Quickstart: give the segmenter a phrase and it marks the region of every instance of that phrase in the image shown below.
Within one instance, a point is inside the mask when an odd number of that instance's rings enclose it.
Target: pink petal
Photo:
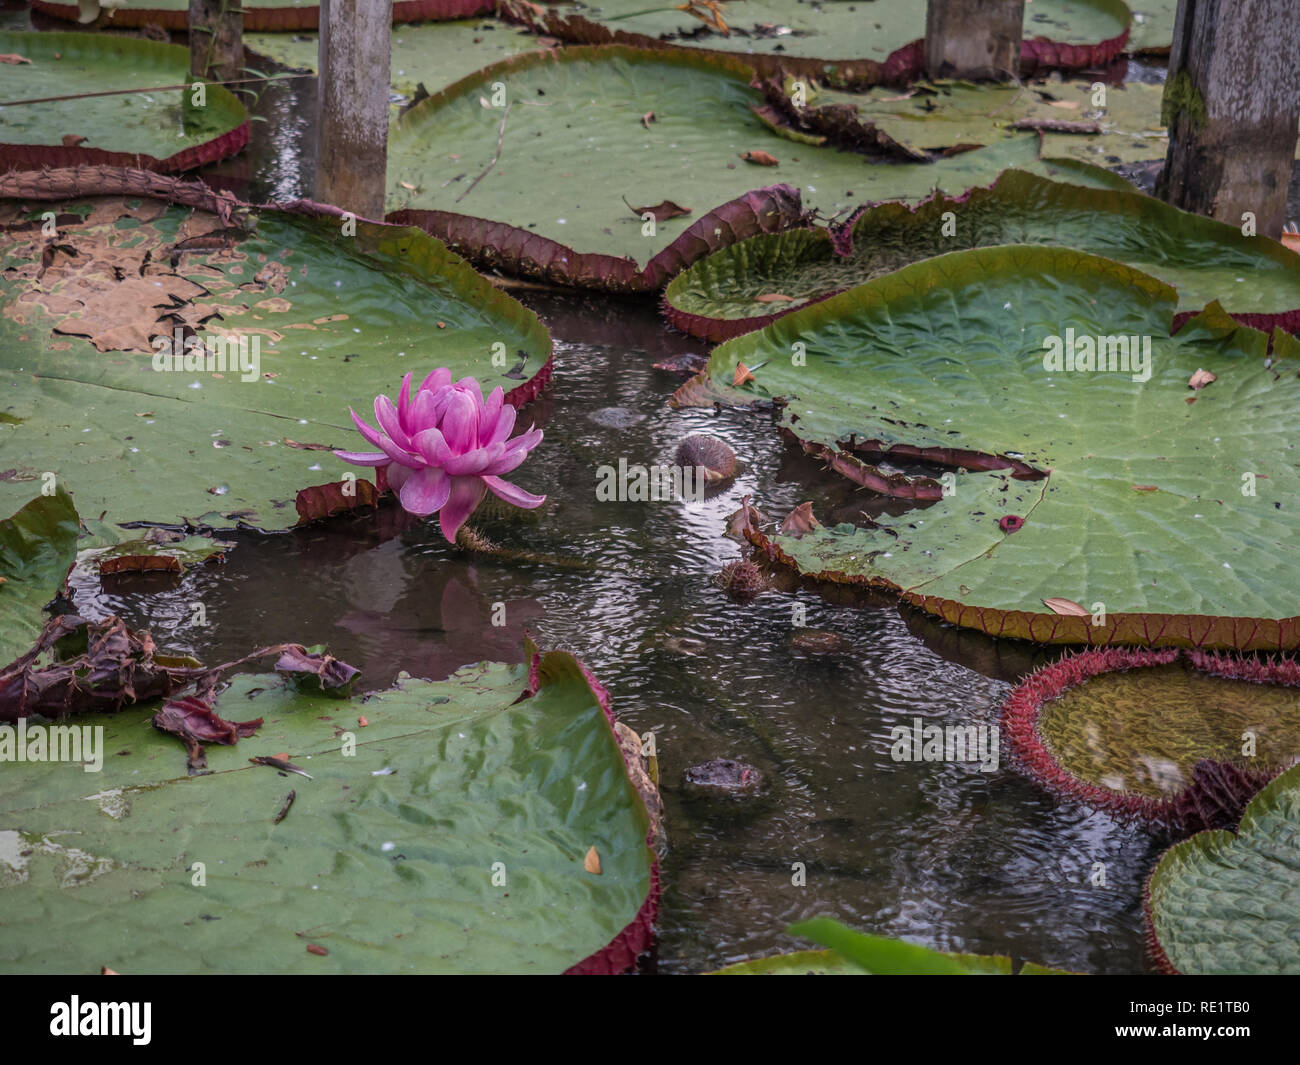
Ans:
[[[399,493],[406,480],[416,472],[409,467],[396,463],[391,463],[386,470],[386,479],[389,490],[394,493]]]
[[[495,425],[486,439],[482,441],[484,445],[488,445],[505,441],[509,436],[514,427],[517,414],[516,408],[512,405],[506,404],[498,413]]]
[[[454,543],[458,530],[481,501],[486,491],[486,486],[483,480],[477,477],[451,477],[451,489],[449,499],[441,508],[440,519],[441,527],[445,537],[449,543]]]
[[[400,488],[399,496],[401,504],[406,511],[421,517],[427,516],[442,508],[447,502],[452,482],[441,469],[428,467],[408,476]]]
[[[392,460],[385,452],[351,452],[339,450],[334,450],[335,456],[354,464],[365,466],[381,466],[389,464]]]
[[[527,509],[532,509],[541,505],[547,497],[534,495],[525,491],[512,483],[491,475],[485,475],[480,480],[498,497],[516,506]]]
[[[398,411],[399,419],[405,429],[407,428],[406,419],[410,404],[410,384],[413,374],[407,373],[403,378],[401,389],[399,391]]]
[[[479,423],[480,427],[480,445],[486,445],[496,441],[488,439],[496,429],[497,422],[504,402],[504,389],[498,386],[491,393],[483,405],[480,415]]]
[[[380,441],[381,433],[371,427],[358,416],[353,408],[349,408],[353,420],[358,430],[368,442],[377,447],[381,446]]]
[[[451,380],[451,371],[447,368],[437,368],[425,377],[417,391],[435,391],[449,385]]]
[[[440,430],[436,428],[428,428],[417,433],[413,441],[414,447],[431,466],[444,466],[452,454]]]
[[[499,444],[489,448],[477,448],[462,455],[450,455],[442,465],[448,474],[454,476],[473,476],[490,469],[500,460],[505,448]]]
[[[464,391],[452,391],[447,398],[447,404],[439,425],[444,436],[453,453],[461,454],[469,451],[477,446],[480,403]]]
[[[411,438],[401,426],[398,410],[387,396],[381,395],[376,397],[374,408],[375,416],[381,428],[397,446],[407,451],[411,450]]]

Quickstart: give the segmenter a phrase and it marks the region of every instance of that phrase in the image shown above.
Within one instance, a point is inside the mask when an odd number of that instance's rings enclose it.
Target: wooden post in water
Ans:
[[[1025,0],[928,0],[926,24],[925,50],[927,73],[930,78],[960,78],[976,80],[1009,80],[1018,76]]]
[[[219,81],[230,81],[240,78],[243,65],[242,18],[242,0],[189,0],[188,33],[190,56],[190,73],[197,78],[209,78]]]
[[[318,101],[319,105],[316,198],[354,213],[359,217],[382,220],[384,211],[390,67],[392,0],[321,0],[320,12]]]
[[[1174,205],[1277,239],[1282,230],[1300,120],[1300,11],[1295,0],[1179,0],[1161,117],[1170,132],[1165,165],[1156,185],[1156,195]]]

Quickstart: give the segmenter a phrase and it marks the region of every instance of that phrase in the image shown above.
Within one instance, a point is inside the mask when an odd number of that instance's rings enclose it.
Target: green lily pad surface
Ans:
[[[1178,0],[1134,0],[1130,5],[1133,15],[1128,45],[1128,51],[1138,53],[1142,52],[1167,53],[1171,46],[1175,25],[1178,4]]]
[[[205,84],[203,106],[196,106],[189,88],[99,96],[78,96],[118,89],[191,84],[188,52],[185,48],[139,39],[100,34],[0,32],[0,53],[18,54],[30,62],[0,65],[0,128],[5,153],[33,165],[99,162],[172,170],[186,169],[236,152],[248,141],[247,112],[235,95],[221,85]],[[13,103],[56,95],[80,98],[37,104]],[[82,138],[76,144],[65,144],[65,138]]]
[[[1300,485],[1285,429],[1300,398],[1300,343],[1278,330],[1273,339],[1275,365],[1265,363],[1269,336],[1237,325],[1216,307],[1169,336],[1177,294],[1159,280],[1108,259],[1059,248],[1007,246],[958,252],[917,263],[792,314],[718,347],[703,375],[678,391],[678,403],[781,401],[779,425],[863,483],[879,483],[880,470],[861,464],[853,453],[925,456],[952,468],[948,483],[902,477],[880,490],[935,502],[872,527],[818,526],[800,536],[753,529],[749,535],[771,554],[811,577],[895,589],[909,601],[960,625],[1042,641],[1286,649],[1300,647],[1300,581],[1286,576],[1297,519],[1291,502]],[[1101,372],[1052,366],[1052,348],[1085,337],[1139,337],[1126,370],[1115,345]],[[1042,600],[1061,597],[1106,609],[1102,622],[1047,612]],[[1188,382],[1203,367],[1219,379],[1197,393]],[[740,363],[751,369],[755,379],[733,388]]]
[[[389,141],[389,207],[397,221],[418,221],[468,255],[523,268],[541,259],[545,243],[557,272],[576,272],[578,255],[594,253],[607,257],[606,274],[666,256],[665,270],[747,234],[721,208],[757,188],[778,182],[799,186],[803,206],[834,216],[870,199],[920,199],[939,186],[955,192],[989,181],[1003,169],[1037,159],[1037,136],[1030,134],[931,164],[882,166],[856,154],[791,142],[775,133],[752,112],[763,101],[742,61],[684,54],[660,54],[613,46],[528,54],[495,65],[416,105],[394,124]],[[659,221],[650,232],[639,211],[666,201],[685,207],[691,214]],[[791,217],[756,220],[763,230],[783,229],[798,215],[797,204]],[[774,167],[743,160],[749,152],[764,152],[779,162]],[[722,219],[700,228],[711,211]]]
[[[343,221],[264,211],[247,232],[221,228],[212,216],[146,201],[132,206],[119,200],[102,203],[84,218],[63,210],[55,243],[78,253],[55,252],[43,266],[41,224],[14,221],[0,243],[0,468],[14,467],[14,477],[0,481],[0,502],[24,503],[32,491],[25,481],[49,470],[71,491],[81,512],[114,522],[147,521],[176,524],[195,518],[226,529],[240,523],[280,530],[298,522],[299,490],[340,482],[351,469],[329,451],[363,445],[349,415],[349,406],[367,417],[377,394],[396,396],[404,373],[421,378],[439,365],[478,378],[485,392],[501,385],[516,404],[531,397],[549,373],[550,339],[535,315],[490,285],[435,239],[417,231],[357,223],[355,236],[345,235]],[[193,330],[214,348],[225,339],[226,368],[176,369],[155,344],[180,329]]]
[[[77,513],[67,493],[60,491],[52,495],[39,495],[9,517],[0,521],[0,668],[29,651],[44,623],[43,607],[58,591],[75,560],[78,529]]]
[[[537,39],[514,26],[499,22],[478,19],[439,23],[421,23],[394,27],[391,42],[390,84],[394,91],[408,97],[415,93],[419,84],[424,84],[427,91],[434,92],[490,64],[509,56],[540,48]],[[248,50],[288,67],[315,71],[318,63],[318,34],[257,33],[245,34],[244,41]]]
[[[1221,830],[1204,831],[1171,847],[1160,860],[1147,885],[1146,909],[1152,947],[1160,966],[1167,971],[1188,974],[1300,974],[1300,766],[1281,774],[1250,802],[1236,832]]]
[[[958,198],[937,197],[913,209],[897,204],[883,204],[865,211],[854,224],[848,254],[840,255],[825,230],[801,230],[758,236],[711,254],[675,278],[664,293],[671,320],[685,330],[717,340],[760,326],[772,317],[890,272],[906,264],[962,248],[1018,243],[1066,246],[1112,258],[1152,274],[1177,289],[1179,311],[1197,311],[1217,299],[1228,312],[1278,315],[1300,309],[1300,256],[1264,236],[1243,236],[1239,228],[1183,211],[1138,192],[1084,188],[1013,169],[1003,174],[992,188],[980,188]],[[765,302],[774,293],[787,298],[779,303]]]
[[[102,770],[88,773],[77,763],[8,763],[0,776],[0,972],[96,973],[104,964],[121,973],[314,972],[560,973],[601,952],[640,914],[651,894],[653,855],[646,843],[648,820],[598,696],[571,655],[542,655],[538,692],[519,701],[528,686],[528,669],[481,662],[437,683],[402,678],[396,688],[349,701],[298,691],[276,676],[238,676],[214,707],[227,720],[266,719],[256,734],[233,747],[208,747],[209,775],[187,777],[184,746],[150,726],[150,710],[128,709],[104,723]],[[310,776],[286,775],[248,759],[279,754]],[[595,847],[601,873],[587,872],[583,858]]]

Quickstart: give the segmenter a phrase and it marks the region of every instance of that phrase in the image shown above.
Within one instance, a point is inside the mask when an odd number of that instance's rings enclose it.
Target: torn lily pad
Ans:
[[[1300,974],[1300,766],[1281,774],[1250,801],[1236,831],[1222,829],[1198,833],[1166,850],[1147,882],[1144,899],[1149,946],[1159,968],[1166,973],[1197,974]]]
[[[722,340],[756,329],[782,315],[922,259],[965,248],[1007,244],[1060,245],[1112,258],[1157,277],[1178,290],[1179,322],[1217,299],[1228,312],[1259,328],[1300,330],[1300,256],[1264,236],[1243,236],[1239,228],[1188,213],[1139,192],[1086,188],[1015,169],[1003,173],[993,185],[955,197],[937,196],[918,205],[879,204],[860,213],[850,227],[841,230],[803,229],[758,236],[712,253],[673,279],[664,293],[664,312],[676,327],[705,339]],[[773,304],[762,301],[764,292],[789,293],[792,301]]]
[[[51,470],[73,494],[81,511],[117,524],[136,521],[274,530],[374,502],[384,485],[354,474],[330,453],[357,441],[348,409],[369,410],[377,394],[395,391],[404,375],[448,366],[456,379],[475,375],[487,391],[499,385],[516,406],[534,397],[549,378],[552,343],[535,315],[489,284],[442,244],[418,230],[379,225],[265,209],[225,224],[214,215],[144,200],[111,199],[56,205],[58,235],[45,238],[38,211],[0,229],[0,420],[16,480],[0,480],[0,500],[23,501],[31,495],[23,480]],[[45,259],[51,241],[67,249]]]
[[[1024,771],[1055,795],[1079,800],[1090,806],[1137,818],[1180,834],[1236,825],[1249,799],[1273,777],[1300,758],[1300,671],[1292,659],[1270,662],[1198,652],[1145,651],[1111,648],[1062,658],[1030,675],[1007,697],[1001,725]]]
[[[171,172],[186,171],[241,151],[249,140],[249,119],[245,107],[231,91],[216,83],[203,84],[201,105],[195,103],[187,48],[110,34],[0,32],[0,53],[19,53],[31,61],[24,64],[0,64],[0,99],[11,105],[0,108],[0,149],[9,165],[26,169],[83,164],[111,164]],[[112,95],[84,96],[116,89],[184,85],[188,87]],[[53,95],[76,98],[33,104],[14,103]]]
[[[955,192],[989,181],[1006,167],[1031,163],[1038,155],[1037,134],[1023,134],[988,149],[930,163],[883,167],[835,148],[800,145],[796,151],[755,114],[763,95],[750,86],[751,71],[741,59],[610,46],[524,54],[493,65],[418,103],[393,125],[389,141],[389,221],[421,226],[479,265],[553,283],[622,291],[654,291],[696,258],[748,236],[790,228],[812,207],[831,217],[869,200],[896,198],[920,200],[939,186]],[[689,205],[692,214],[649,223],[626,208],[667,202]],[[780,169],[749,166],[741,156],[761,151],[780,160]],[[775,175],[788,184],[755,187]],[[641,122],[650,110],[656,122]]]
[[[394,688],[344,702],[297,691],[273,676],[240,676],[213,706],[225,720],[265,719],[254,736],[207,749],[210,775],[189,777],[174,739],[147,727],[148,707],[103,720],[106,757],[100,774],[70,774],[57,763],[16,763],[0,776],[0,833],[16,833],[26,855],[17,867],[0,867],[0,970],[96,973],[107,956],[121,973],[268,972],[608,973],[624,971],[648,945],[658,897],[656,858],[646,844],[649,819],[610,724],[607,695],[571,656],[559,652],[536,656],[530,668],[479,662],[438,683],[402,677]],[[48,839],[93,856],[95,872],[52,892],[67,865],[42,845]],[[282,776],[271,759],[290,762],[310,775]],[[601,875],[584,870],[584,856],[595,847]],[[50,922],[29,921],[32,906],[50,914]],[[308,955],[307,942],[328,952]]]
[[[717,347],[704,374],[678,390],[677,403],[778,403],[780,427],[805,445],[883,483],[892,494],[916,494],[912,484],[894,490],[879,463],[899,458],[937,463],[948,472],[947,486],[930,506],[876,522],[817,528],[801,537],[746,531],[768,556],[818,579],[892,589],[907,601],[958,625],[1041,642],[1286,650],[1300,646],[1300,581],[1285,578],[1297,517],[1290,504],[1300,485],[1285,439],[1300,392],[1300,342],[1279,331],[1271,338],[1234,322],[1215,306],[1169,336],[1177,294],[1164,283],[1112,260],[1062,248],[1008,246],[951,253],[915,264],[808,307]],[[1105,607],[1102,620],[1050,613],[1042,600],[1059,596]],[[1186,381],[1201,366],[1220,378],[1189,406]],[[739,388],[730,384],[740,363],[753,369],[754,380]],[[1001,524],[1008,514],[1022,519],[1013,532]]]

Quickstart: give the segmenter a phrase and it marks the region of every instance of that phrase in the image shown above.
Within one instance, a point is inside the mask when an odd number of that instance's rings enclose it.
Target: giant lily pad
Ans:
[[[534,658],[532,681],[527,667],[479,662],[438,683],[401,678],[395,688],[350,701],[299,691],[277,676],[238,676],[215,707],[227,719],[265,718],[256,735],[207,752],[212,773],[188,777],[182,745],[150,726],[151,710],[128,709],[104,724],[101,772],[66,763],[6,763],[0,776],[0,930],[0,971],[92,974],[105,965],[123,973],[506,972],[622,971],[647,947],[657,901],[655,857],[647,845],[648,817],[611,727],[606,694],[569,654],[553,653]],[[287,776],[249,759],[284,754],[307,774]],[[600,872],[583,860],[594,847]]]
[[[298,0],[255,0],[242,6],[244,29],[250,31],[279,31],[317,28],[319,24],[319,5]],[[117,27],[160,26],[168,30],[185,31],[188,27],[188,0],[146,0],[138,4],[134,0],[113,10],[112,23]],[[465,18],[492,13],[496,0],[393,0],[393,22]],[[33,9],[65,21],[81,21],[79,4],[58,3],[53,0],[33,0]]]
[[[711,8],[709,4],[646,6],[643,0],[607,0],[542,8],[532,3],[504,0],[502,14],[551,36],[585,44],[623,44],[726,55],[740,53],[763,74],[783,71],[820,77],[828,74],[840,82],[857,85],[893,84],[916,77],[923,69],[926,0],[895,0],[887,4],[834,0],[822,3],[793,5],[782,0],[753,0]],[[1121,0],[1037,0],[1026,8],[1020,65],[1026,70],[1041,65],[1076,68],[1105,63],[1119,54],[1126,40],[1131,13]]]
[[[937,196],[912,209],[899,203],[871,206],[846,230],[804,229],[754,237],[709,255],[675,278],[665,291],[665,312],[676,327],[711,340],[722,340],[760,327],[777,317],[918,260],[964,248],[1016,243],[1063,245],[1115,259],[1154,275],[1178,290],[1178,310],[1184,317],[1215,300],[1256,327],[1300,329],[1300,256],[1264,236],[1243,236],[1239,228],[1183,211],[1138,192],[1084,188],[1011,169],[992,186],[958,197]],[[786,297],[779,303],[767,302],[773,292]]]
[[[502,61],[421,102],[395,122],[389,143],[390,221],[419,225],[480,264],[556,282],[624,290],[653,290],[702,254],[753,234],[787,228],[801,217],[801,196],[786,184],[754,189],[772,179],[802,185],[802,208],[816,207],[829,217],[870,199],[921,199],[939,185],[957,192],[1038,157],[1036,135],[1030,134],[936,163],[882,166],[832,148],[792,144],[763,123],[754,112],[763,95],[749,86],[750,70],[740,59],[609,47],[526,54]],[[670,201],[691,213],[667,217],[648,210]],[[742,160],[746,153],[764,153],[780,164],[766,167]],[[652,229],[642,219],[647,211],[659,218]]]
[[[1115,648],[1065,657],[1035,672],[1013,690],[1003,709],[1002,726],[1020,764],[1053,794],[1078,799],[1094,807],[1139,817],[1181,833],[1236,825],[1248,800],[1274,775],[1300,757],[1300,671],[1291,659],[1273,663],[1194,652],[1181,661],[1177,651],[1137,651]]]
[[[0,666],[6,665],[26,652],[35,641],[44,624],[43,606],[58,592],[74,562],[79,525],[76,511],[66,492],[58,491],[52,495],[39,495],[11,516],[0,521]]]
[[[1236,832],[1221,829],[1202,832],[1169,848],[1147,882],[1145,904],[1151,949],[1161,969],[1169,973],[1200,974],[1300,974],[1300,766],[1281,774],[1250,802]]]
[[[1290,650],[1300,645],[1300,618],[1288,546],[1297,536],[1297,469],[1289,454],[1288,430],[1300,393],[1300,342],[1280,331],[1273,335],[1275,365],[1267,365],[1268,335],[1236,324],[1215,306],[1170,336],[1176,293],[1163,282],[1111,260],[1061,248],[1007,246],[952,253],[911,265],[792,314],[716,349],[703,375],[679,389],[678,403],[780,401],[779,425],[842,472],[884,494],[935,501],[925,509],[858,526],[823,527],[804,512],[781,533],[752,526],[745,534],[771,556],[820,579],[887,588],[946,620],[994,634],[1051,642]],[[1056,369],[1049,344],[1137,336],[1127,370],[1115,344],[1102,340],[1102,371]],[[858,458],[892,456],[951,466],[948,483],[889,472]],[[1101,620],[1047,611],[1044,599],[1104,604]],[[1197,392],[1188,382],[1202,368],[1219,375],[1216,382]]]
[[[93,163],[122,165],[171,172],[191,169],[241,151],[249,139],[248,115],[242,103],[222,85],[206,84],[204,105],[196,107],[190,88],[84,97],[77,94],[191,84],[188,52],[185,48],[139,39],[100,34],[0,32],[0,52],[20,55],[30,62],[0,65],[0,120],[0,150],[9,166],[25,168]],[[79,97],[40,104],[18,103],[56,95]]]
[[[1170,51],[1176,18],[1178,0],[1135,0],[1131,5],[1133,15],[1128,44],[1128,52],[1166,54]]]
[[[367,412],[378,394],[394,395],[407,371],[419,378],[439,365],[479,379],[485,390],[501,385],[516,406],[531,398],[549,377],[551,341],[536,316],[490,285],[439,242],[416,230],[357,222],[351,237],[344,221],[266,210],[253,217],[249,229],[221,228],[213,216],[147,201],[131,206],[115,200],[101,203],[85,217],[62,210],[57,238],[44,239],[40,220],[12,223],[5,232],[0,270],[3,405],[0,409],[0,444],[17,479],[0,481],[0,500],[26,500],[31,490],[20,480],[53,470],[86,515],[107,512],[109,522],[146,521],[181,524],[189,518],[228,528],[239,522],[276,530],[336,509],[374,501],[374,485],[339,483],[348,468],[329,452],[359,444],[348,407]],[[158,370],[156,338],[173,336],[176,329],[246,340],[247,363],[213,371]]]

